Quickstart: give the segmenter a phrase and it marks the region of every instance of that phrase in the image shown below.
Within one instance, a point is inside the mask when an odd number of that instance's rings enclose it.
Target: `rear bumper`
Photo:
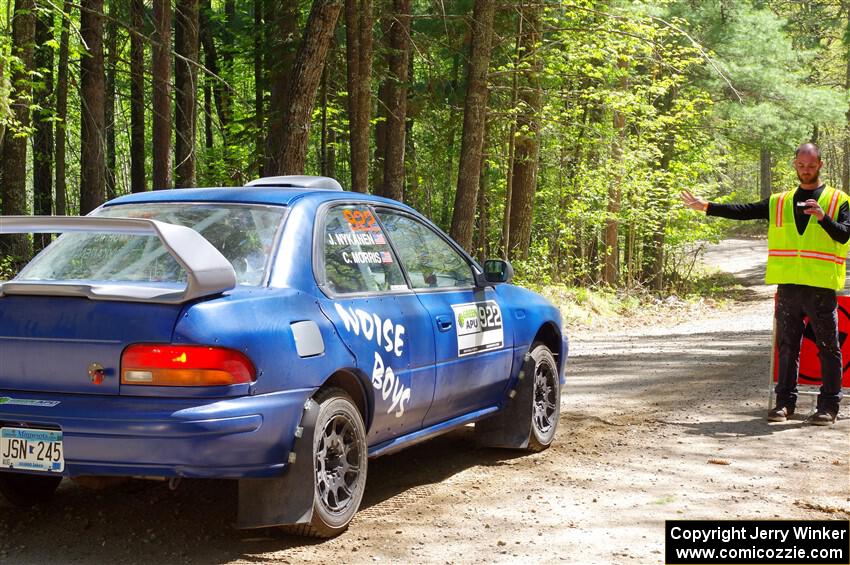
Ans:
[[[314,391],[305,389],[227,399],[187,399],[27,393],[0,389],[0,397],[10,397],[16,400],[37,400],[59,402],[54,406],[40,406],[0,403],[0,426],[42,427],[62,430],[65,456],[64,476],[97,475],[214,478],[276,477],[285,469],[305,403]]]

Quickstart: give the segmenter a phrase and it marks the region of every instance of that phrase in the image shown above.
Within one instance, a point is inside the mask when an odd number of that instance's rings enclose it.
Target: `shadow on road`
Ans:
[[[280,534],[274,529],[239,531],[232,528],[236,510],[236,483],[232,481],[208,480],[184,480],[176,491],[170,491],[165,483],[135,480],[101,491],[88,490],[66,481],[49,504],[26,510],[0,506],[0,563],[42,563],[55,561],[58,547],[64,557],[62,562],[85,563],[184,563],[225,563],[235,560],[253,561],[253,555],[273,553],[297,547],[327,543],[344,544],[344,537],[336,540],[316,540]],[[402,452],[370,461],[366,493],[358,516],[387,515],[402,509],[407,501],[432,495],[431,487],[471,467],[500,465],[523,454],[514,451],[476,448],[472,428],[463,428]],[[119,549],[115,547],[116,540],[121,540]]]
[[[733,437],[749,437],[770,436],[797,429],[807,426],[802,417],[783,423],[768,423],[765,418],[766,410],[757,410],[739,416],[750,416],[750,419],[740,419],[733,421],[719,419],[696,422],[657,420],[662,423],[680,428],[687,434],[714,438],[719,439]]]

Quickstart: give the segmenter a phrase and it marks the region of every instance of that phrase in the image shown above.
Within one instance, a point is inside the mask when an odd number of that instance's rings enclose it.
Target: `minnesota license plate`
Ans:
[[[23,428],[7,428],[0,428],[0,467],[8,469],[15,469],[61,473],[64,469],[64,451],[61,431]]]

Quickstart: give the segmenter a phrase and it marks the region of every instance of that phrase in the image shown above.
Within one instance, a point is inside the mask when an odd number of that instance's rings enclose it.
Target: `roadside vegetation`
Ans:
[[[602,285],[585,287],[572,287],[564,285],[536,285],[527,283],[522,284],[544,295],[560,309],[565,327],[570,331],[612,330],[653,325],[659,322],[683,321],[691,317],[698,316],[704,311],[720,309],[747,296],[746,289],[730,274],[699,267],[694,269],[687,281],[680,289],[672,288],[661,294],[650,289],[616,289]]]

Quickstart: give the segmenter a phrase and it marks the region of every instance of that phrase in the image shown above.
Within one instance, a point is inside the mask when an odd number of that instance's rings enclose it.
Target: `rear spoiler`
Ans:
[[[85,232],[90,233],[107,233],[158,237],[165,248],[184,269],[187,274],[187,284],[184,290],[175,292],[174,288],[141,284],[104,282],[92,284],[51,281],[11,281],[0,284],[0,295],[19,295],[84,296],[93,300],[117,300],[177,304],[227,291],[235,287],[236,277],[232,264],[207,240],[192,228],[148,219],[51,216],[0,216],[0,234]]]

